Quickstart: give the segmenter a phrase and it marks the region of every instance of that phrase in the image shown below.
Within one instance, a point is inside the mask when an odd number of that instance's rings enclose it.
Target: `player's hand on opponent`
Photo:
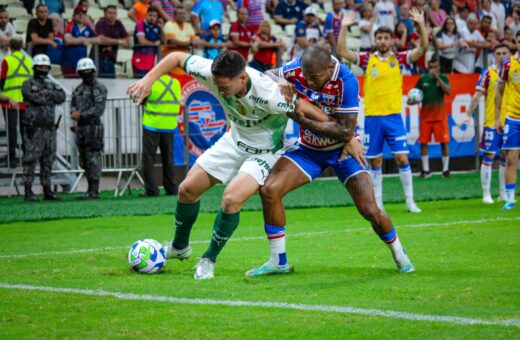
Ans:
[[[341,24],[342,27],[347,28],[357,23],[357,21],[355,15],[357,13],[351,12],[347,13],[349,14],[344,15],[344,17]]]
[[[278,83],[278,85],[281,93],[284,97],[287,103],[292,103],[294,100],[294,96],[296,95],[296,91],[294,85],[284,80]]]
[[[150,94],[153,82],[148,81],[146,77],[145,77],[130,85],[127,90],[127,93],[133,102],[137,105],[141,105],[145,98]]]
[[[364,149],[362,145],[357,138],[353,137],[350,142],[345,144],[340,155],[339,161],[343,161],[347,156],[352,156],[358,162],[360,166],[366,169],[369,167],[368,162],[366,159]]]

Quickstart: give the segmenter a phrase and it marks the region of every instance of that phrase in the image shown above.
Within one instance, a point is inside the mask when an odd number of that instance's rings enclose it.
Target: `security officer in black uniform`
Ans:
[[[22,120],[23,127],[24,149],[23,163],[24,169],[25,201],[38,201],[32,190],[36,163],[40,162],[40,180],[43,187],[44,195],[44,200],[62,200],[51,190],[51,182],[52,168],[56,155],[56,136],[55,107],[65,101],[66,95],[63,89],[57,84],[50,81],[47,77],[51,65],[49,57],[43,54],[38,54],[33,59],[33,67],[34,75],[22,84],[22,94],[26,108],[26,112]]]
[[[104,145],[104,130],[101,118],[105,110],[107,94],[107,88],[96,80],[96,69],[93,61],[89,58],[83,58],[78,61],[76,70],[78,74],[82,79],[82,83],[75,89],[72,95],[71,108],[71,118],[77,122],[77,127],[74,129],[76,134],[76,142],[79,153],[81,167],[84,169],[88,184],[88,191],[83,195],[78,197],[78,199],[86,200],[99,199],[99,185],[102,167],[101,157]]]

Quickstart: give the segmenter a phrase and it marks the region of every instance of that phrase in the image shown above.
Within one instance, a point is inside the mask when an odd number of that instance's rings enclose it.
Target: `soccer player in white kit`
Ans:
[[[312,128],[317,132],[343,141],[354,132],[341,126],[315,106],[295,97],[292,102],[287,102],[275,81],[259,72],[246,66],[246,62],[240,54],[232,51],[222,51],[214,61],[197,56],[179,52],[171,53],[150,71],[144,78],[129,86],[128,94],[139,105],[149,93],[152,85],[157,78],[179,66],[217,95],[231,122],[231,129],[222,136],[212,147],[199,157],[180,186],[175,216],[175,235],[172,243],[165,246],[167,258],[187,259],[192,255],[192,249],[189,243],[190,232],[199,212],[201,195],[217,183],[228,184],[223,194],[221,207],[215,219],[212,237],[209,247],[197,265],[194,276],[196,280],[213,278],[216,258],[238,225],[240,209],[250,196],[257,192],[281,154],[284,144],[284,136],[288,115],[298,121],[298,115],[295,111],[302,112],[307,118],[324,123]],[[352,141],[353,148],[360,153],[363,147],[356,141]]]

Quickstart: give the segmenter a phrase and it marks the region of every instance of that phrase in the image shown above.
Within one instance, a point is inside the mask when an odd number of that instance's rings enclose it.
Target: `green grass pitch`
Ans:
[[[401,275],[397,273],[389,251],[353,207],[288,209],[287,247],[289,260],[296,270],[290,275],[250,278],[244,276],[245,271],[264,262],[268,256],[268,244],[263,233],[261,211],[246,211],[241,214],[241,224],[219,258],[215,270],[216,279],[200,282],[193,280],[193,266],[208,244],[214,213],[201,213],[192,233],[194,257],[184,262],[169,260],[163,273],[155,275],[139,275],[128,270],[127,257],[128,248],[136,239],[150,237],[161,241],[172,238],[172,215],[136,216],[108,216],[92,218],[65,218],[40,222],[15,222],[1,225],[0,252],[0,334],[2,338],[105,338],[110,337],[181,338],[520,338],[520,209],[503,212],[498,204],[483,206],[478,199],[421,202],[422,214],[407,214],[402,203],[385,205],[417,270],[414,274]]]

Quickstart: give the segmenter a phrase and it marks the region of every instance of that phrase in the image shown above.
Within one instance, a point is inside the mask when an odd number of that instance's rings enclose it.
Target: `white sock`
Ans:
[[[403,265],[408,264],[409,260],[403,247],[400,241],[398,236],[396,234],[395,240],[391,243],[386,243],[389,248],[394,259],[396,263],[403,264]]]
[[[381,208],[383,206],[382,202],[382,194],[383,196],[382,187],[382,183],[383,179],[382,174],[382,168],[372,168],[371,171],[372,179],[374,188],[374,192],[376,200],[377,205]]]
[[[421,156],[422,166],[422,170],[425,172],[430,172],[429,163],[429,159],[428,155],[423,155],[425,156]]]
[[[264,226],[270,245],[271,252],[270,257],[270,262],[276,265],[283,265],[287,264],[287,261],[285,245],[285,227],[274,226],[266,224]]]
[[[505,187],[506,193],[506,197],[508,201],[516,202],[515,201],[515,196],[516,184],[514,183],[510,183],[512,184],[506,184],[506,189]]]
[[[451,157],[447,156],[442,156],[442,165],[443,169],[442,171],[444,172],[449,170],[449,158]]]
[[[492,172],[492,167],[483,161],[481,165],[481,168],[480,173],[483,196],[489,196],[491,195],[490,191]]]
[[[412,174],[410,164],[408,164],[404,166],[399,166],[399,173],[401,181],[405,195],[407,201],[411,200],[412,202],[413,200],[413,185]]]
[[[501,162],[499,169],[499,185],[500,197],[505,199],[506,195],[505,184],[505,169],[506,169],[505,165],[506,164]]]

